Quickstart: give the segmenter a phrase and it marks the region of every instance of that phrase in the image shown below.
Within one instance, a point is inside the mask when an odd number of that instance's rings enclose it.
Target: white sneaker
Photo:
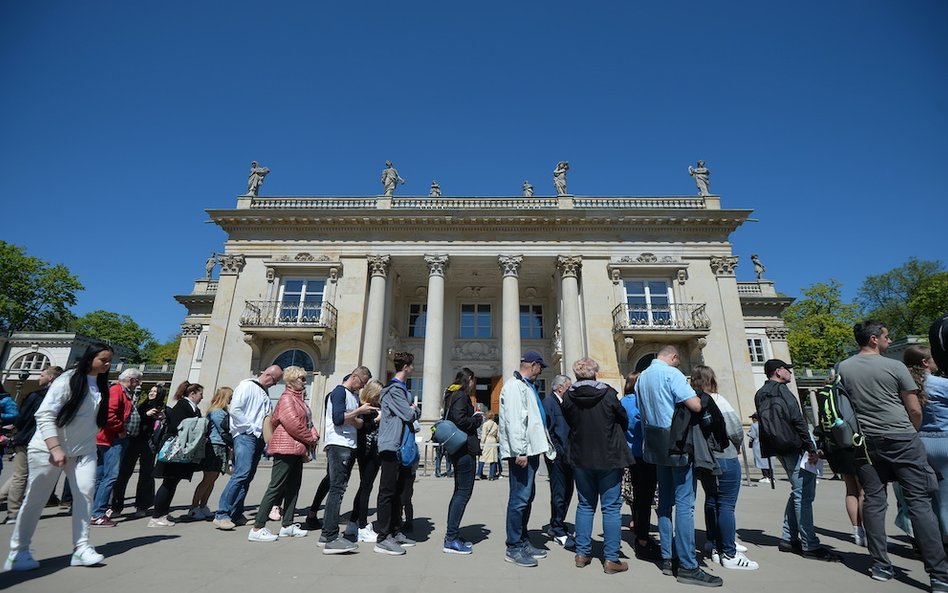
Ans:
[[[721,565],[726,568],[740,570],[756,570],[760,567],[758,563],[749,559],[742,552],[737,552],[733,557],[723,556],[721,559]]]
[[[105,557],[99,553],[98,554],[92,546],[88,545],[76,551],[72,555],[70,563],[71,566],[91,566],[102,563]]]
[[[164,516],[150,519],[147,525],[148,528],[157,528],[170,527],[175,525],[175,523],[169,519],[168,515]]]
[[[771,478],[763,477],[758,480],[758,483],[768,483],[772,480],[769,479]]]
[[[278,536],[269,531],[266,527],[264,527],[258,530],[252,529],[248,532],[248,541],[255,542],[270,542],[278,540]]]
[[[746,545],[742,544],[739,540],[735,540],[735,543],[736,551],[739,552],[743,553],[748,551],[748,549]]]
[[[40,565],[32,556],[30,550],[23,550],[16,552],[10,552],[4,566],[4,570],[9,571],[26,571],[38,569]]]
[[[301,528],[301,526],[298,522],[289,526],[284,527],[280,528],[279,537],[287,537],[300,538],[308,536],[308,531]]]
[[[364,528],[359,528],[357,538],[359,542],[373,543],[377,543],[378,535],[374,530],[371,523]]]
[[[854,529],[853,535],[854,543],[858,546],[867,547],[867,542],[865,534],[864,528],[858,527]]]

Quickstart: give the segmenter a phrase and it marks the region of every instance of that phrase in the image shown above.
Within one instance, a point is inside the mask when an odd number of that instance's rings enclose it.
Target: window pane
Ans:
[[[284,294],[288,292],[293,292],[298,293],[302,292],[304,281],[302,280],[287,280],[284,285]]]

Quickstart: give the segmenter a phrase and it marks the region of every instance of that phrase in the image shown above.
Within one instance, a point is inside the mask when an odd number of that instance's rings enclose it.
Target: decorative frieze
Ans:
[[[784,327],[769,327],[765,329],[766,335],[770,341],[787,341],[788,335],[789,330]]]
[[[456,343],[452,352],[452,359],[456,361],[499,361],[501,353],[499,348],[493,343],[482,341],[468,341]]]
[[[558,256],[557,261],[557,268],[563,277],[577,277],[582,266],[582,256]]]
[[[511,276],[516,277],[519,275],[519,270],[523,260],[522,255],[502,255],[498,257],[498,261],[503,277]]]
[[[429,276],[437,276],[444,277],[445,271],[448,264],[449,258],[447,255],[425,255],[424,258],[429,270]]]
[[[709,260],[710,267],[716,276],[730,276],[734,275],[735,270],[738,265],[739,257],[737,256],[711,256]]]
[[[369,255],[367,259],[371,276],[377,276],[386,277],[391,263],[391,257],[388,255]]]
[[[241,254],[222,254],[217,258],[221,265],[221,275],[230,274],[239,274],[244,266],[245,264],[245,256]]]
[[[190,338],[197,337],[201,334],[203,326],[200,324],[185,324],[181,326],[181,334],[183,338]]]

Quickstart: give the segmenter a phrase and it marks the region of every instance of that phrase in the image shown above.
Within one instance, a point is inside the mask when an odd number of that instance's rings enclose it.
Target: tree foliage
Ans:
[[[76,294],[84,288],[76,276],[70,274],[68,268],[61,264],[52,265],[38,258],[27,255],[25,248],[0,240],[0,278],[4,287],[0,294],[0,331],[60,331],[66,329],[73,317],[70,309],[76,302]]]
[[[913,334],[927,334],[928,328],[934,317],[928,313],[927,307],[936,306],[938,301],[927,300],[913,308],[910,303],[932,277],[944,271],[941,261],[927,261],[913,257],[901,266],[879,275],[870,275],[864,281],[857,294],[857,300],[865,317],[878,320],[886,324],[892,337],[896,339]]]
[[[162,344],[155,341],[145,346],[144,361],[150,364],[163,364],[169,359],[173,364],[177,357],[182,334],[178,333]]]
[[[920,318],[920,322],[924,331],[918,332],[925,336],[932,322],[948,313],[948,272],[941,272],[930,276],[923,281],[908,303],[909,310]]]
[[[73,331],[84,334],[90,337],[126,346],[135,352],[132,359],[127,362],[142,362],[147,346],[155,341],[151,332],[137,324],[130,316],[103,310],[96,310],[75,319],[71,327]]]
[[[803,298],[797,300],[784,311],[783,318],[789,330],[788,343],[793,363],[797,365],[823,369],[828,368],[844,358],[856,346],[852,332],[852,327],[859,317],[859,308],[856,304],[843,302],[841,294],[841,283],[831,278],[828,283],[817,283],[802,290]]]

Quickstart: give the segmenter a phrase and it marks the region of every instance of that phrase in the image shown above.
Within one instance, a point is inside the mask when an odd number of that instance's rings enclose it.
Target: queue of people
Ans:
[[[308,537],[320,505],[315,500],[304,525],[293,520],[304,464],[318,455],[319,442],[327,459],[327,478],[315,497],[327,503],[317,543],[324,554],[352,554],[368,542],[376,553],[401,557],[412,547],[412,495],[418,461],[416,442],[420,413],[406,385],[415,367],[412,353],[394,353],[395,374],[385,386],[360,365],[326,396],[322,423],[315,422],[305,398],[307,372],[299,367],[269,367],[255,377],[217,390],[203,417],[204,386],[185,382],[167,404],[160,388],[151,389],[140,402],[133,398],[141,373],[124,371],[110,388],[111,347],[101,344],[90,347],[72,370],[44,370],[46,391],[26,398],[18,425],[18,466],[7,489],[10,517],[16,520],[5,568],[26,571],[40,566],[28,549],[40,515],[63,471],[74,493],[72,566],[92,566],[105,560],[90,543],[90,526],[112,527],[123,510],[125,489],[136,464],[140,468],[132,519],[150,513],[149,528],[170,528],[178,521],[168,514],[179,482],[203,474],[184,520],[212,520],[216,529],[229,532],[250,521],[244,515],[245,500],[264,450],[273,461],[269,483],[247,536],[251,543]],[[695,364],[688,378],[678,369],[681,359],[676,346],[664,345],[644,372],[627,375],[623,395],[598,379],[599,363],[584,357],[571,364],[572,376],[556,375],[545,398],[536,380],[548,365],[538,351],[527,351],[501,389],[498,414],[484,413],[476,398],[477,378],[469,368],[460,368],[443,395],[443,416],[465,435],[465,445],[446,453],[455,483],[447,506],[443,553],[472,555],[475,546],[461,537],[462,521],[479,473],[478,458],[489,465],[490,479],[498,477],[497,459],[507,463],[506,562],[532,568],[549,553],[528,537],[540,458],[546,459],[550,488],[549,541],[573,552],[577,569],[593,563],[592,526],[597,507],[603,520],[602,569],[608,575],[630,570],[621,556],[621,508],[624,496],[631,505],[634,556],[657,563],[663,572],[683,584],[718,587],[724,582],[698,565],[694,522],[695,486],[700,481],[704,492],[705,558],[728,570],[758,570],[736,535],[744,433],[736,410],[719,390],[714,369]],[[818,463],[825,456],[847,480],[847,504],[856,544],[866,544],[873,563],[870,577],[881,582],[895,577],[885,541],[886,484],[899,484],[933,591],[948,591],[948,562],[942,542],[948,541],[948,488],[936,478],[948,469],[948,380],[937,375],[941,352],[918,346],[907,349],[901,363],[881,356],[890,343],[885,325],[869,320],[853,328],[860,352],[838,365],[839,381],[848,393],[866,445],[842,456],[814,438],[798,400],[787,388],[794,366],[775,358],[764,363],[767,380],[755,396],[754,456],[778,461],[792,486],[784,511],[779,551],[834,563],[840,558],[818,541],[812,509]],[[164,448],[186,424],[200,452],[185,460],[168,458]],[[356,461],[359,466],[359,484],[346,530],[340,530],[340,507]],[[221,473],[232,472],[213,513],[207,502]],[[657,488],[658,542],[651,535],[651,510]],[[378,478],[376,522],[369,521],[369,501]],[[274,407],[267,390],[283,380],[284,392]],[[574,530],[570,532],[567,515],[574,492],[577,497]],[[267,521],[280,521],[280,530],[269,530]]]

